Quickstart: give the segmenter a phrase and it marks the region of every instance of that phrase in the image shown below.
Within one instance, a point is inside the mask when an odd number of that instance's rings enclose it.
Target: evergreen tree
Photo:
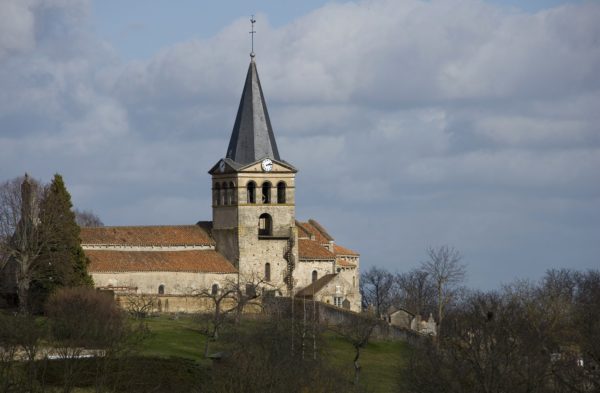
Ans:
[[[87,272],[88,261],[80,245],[80,229],[76,222],[75,215],[72,209],[71,198],[60,175],[56,174],[49,186],[40,204],[40,229],[45,242],[40,257],[40,263],[43,267],[35,279],[33,289],[35,296],[39,301],[43,301],[56,287],[65,286],[93,286],[92,278]]]

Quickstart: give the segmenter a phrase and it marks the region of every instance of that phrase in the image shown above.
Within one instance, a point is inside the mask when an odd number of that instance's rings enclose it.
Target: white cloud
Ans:
[[[266,15],[258,15],[261,36],[256,48],[259,71],[282,157],[299,168],[297,196],[299,212],[320,219],[343,243],[362,252],[365,265],[418,261],[425,245],[449,241],[489,267],[510,256],[516,266],[527,259],[563,255],[600,229],[599,217],[586,218],[580,212],[598,208],[597,170],[600,166],[600,83],[596,73],[600,66],[600,4],[589,2],[529,14],[475,0],[400,1],[377,0],[354,3],[331,3],[282,27],[270,27]],[[3,1],[0,8],[0,178],[10,178],[26,171],[47,179],[56,170],[64,174],[78,204],[98,211],[105,222],[123,224],[184,222],[210,218],[208,168],[225,153],[248,62],[247,20],[235,20],[210,39],[195,39],[165,48],[150,59],[122,63],[108,45],[95,38],[89,25],[90,4],[84,0],[40,1]],[[580,266],[591,262],[600,250],[594,241],[578,251]],[[537,245],[543,238],[553,246],[517,255],[525,240]],[[567,227],[562,224],[566,217],[576,217]]]
[[[7,0],[0,3],[0,62],[13,53],[27,50],[32,48],[34,44],[34,30],[33,32],[34,17],[30,8],[33,1],[21,0]]]

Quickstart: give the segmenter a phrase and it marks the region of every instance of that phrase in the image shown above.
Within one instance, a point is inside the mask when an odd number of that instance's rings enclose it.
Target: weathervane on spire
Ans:
[[[254,25],[256,21],[257,20],[253,17],[255,16],[253,14],[250,19],[251,25],[251,31],[249,32],[251,35],[251,47],[252,49],[250,54],[251,58],[254,58],[255,57],[254,48],[254,35],[256,32],[254,29]]]

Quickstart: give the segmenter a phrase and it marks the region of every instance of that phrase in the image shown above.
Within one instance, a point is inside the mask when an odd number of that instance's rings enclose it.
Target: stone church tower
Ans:
[[[360,254],[338,244],[328,231],[316,220],[298,221],[295,216],[295,182],[296,168],[281,158],[270,121],[255,62],[252,55],[229,144],[225,156],[210,169],[212,188],[212,221],[201,221],[194,225],[172,225],[81,228],[82,247],[90,261],[89,269],[97,288],[113,291],[116,295],[149,294],[158,296],[166,311],[196,312],[206,307],[194,294],[207,289],[215,293],[239,279],[240,284],[261,282],[263,287],[272,294],[312,299],[352,311],[360,311],[361,299],[359,289]]]
[[[217,250],[233,263],[240,273],[240,282],[263,279],[283,294],[291,292],[294,285],[293,275],[298,257],[297,231],[295,217],[294,181],[297,170],[280,157],[259,78],[255,61],[252,57],[247,74],[234,126],[225,158],[218,161],[209,171],[212,176],[212,207],[213,215],[212,234],[217,244]]]

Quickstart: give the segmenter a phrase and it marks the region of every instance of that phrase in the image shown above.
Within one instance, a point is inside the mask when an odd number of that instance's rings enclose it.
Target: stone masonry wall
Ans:
[[[221,288],[226,285],[228,281],[234,283],[237,279],[237,274],[202,273],[180,272],[123,272],[103,273],[91,272],[96,287],[123,287],[128,286],[133,287],[137,287],[137,293],[150,294],[158,294],[158,289],[160,285],[164,285],[165,293],[175,295],[186,295],[206,289],[210,289],[214,283],[218,284]]]

